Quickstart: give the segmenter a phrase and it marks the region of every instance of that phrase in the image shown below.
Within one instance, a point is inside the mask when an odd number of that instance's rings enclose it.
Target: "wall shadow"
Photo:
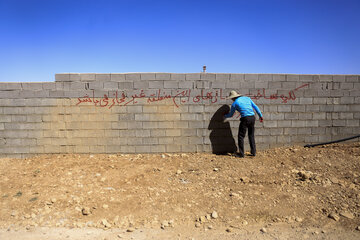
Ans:
[[[231,131],[230,122],[224,122],[223,115],[230,111],[230,107],[227,105],[223,105],[215,112],[211,119],[209,124],[208,129],[211,130],[210,137],[212,148],[212,153],[220,155],[230,153],[234,153],[237,151],[237,147]]]

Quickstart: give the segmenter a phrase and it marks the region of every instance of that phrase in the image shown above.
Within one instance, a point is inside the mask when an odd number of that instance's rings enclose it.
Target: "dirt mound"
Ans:
[[[327,146],[308,149],[298,146],[273,149],[261,152],[255,157],[238,158],[228,155],[222,156],[210,154],[161,154],[156,155],[144,154],[130,155],[126,154],[110,155],[53,155],[41,156],[25,159],[0,159],[0,195],[1,199],[0,228],[19,229],[37,227],[73,227],[78,228],[91,227],[107,229],[127,229],[131,232],[137,228],[164,229],[171,229],[182,226],[195,230],[227,229],[229,232],[255,225],[288,224],[301,228],[313,227],[324,228],[337,228],[355,232],[360,223],[360,143]]]

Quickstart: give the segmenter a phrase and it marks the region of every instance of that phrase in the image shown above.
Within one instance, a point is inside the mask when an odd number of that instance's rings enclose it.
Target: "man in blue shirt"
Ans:
[[[246,134],[246,130],[248,129],[248,135],[251,151],[251,155],[254,156],[256,155],[256,149],[254,131],[255,133],[255,116],[254,109],[260,118],[260,122],[263,122],[262,114],[260,110],[256,104],[252,101],[250,97],[240,95],[236,91],[232,90],[228,98],[233,100],[233,104],[231,106],[230,112],[224,115],[225,118],[231,118],[237,109],[241,116],[238,134],[239,157],[244,157],[244,138]]]

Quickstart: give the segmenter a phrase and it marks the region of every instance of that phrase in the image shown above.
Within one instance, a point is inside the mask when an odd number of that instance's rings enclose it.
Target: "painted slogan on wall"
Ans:
[[[193,95],[191,89],[183,90],[177,90],[175,94],[167,94],[163,89],[158,89],[146,96],[145,91],[141,90],[130,96],[124,91],[116,91],[108,95],[106,94],[100,98],[96,98],[93,90],[92,95],[86,95],[77,99],[77,105],[91,104],[96,107],[101,107],[110,109],[115,106],[120,106],[134,105],[138,103],[138,99],[145,99],[148,104],[161,101],[169,100],[177,108],[183,104],[190,103],[198,103],[202,101],[209,101],[211,105],[221,100],[227,99],[222,89],[208,90],[201,89],[200,93]],[[258,89],[255,94],[246,94],[254,100],[263,99],[275,100],[280,99],[282,103],[287,103],[296,99],[296,92],[301,89],[310,85],[308,84],[304,84],[291,90],[286,94],[268,94],[266,89]]]

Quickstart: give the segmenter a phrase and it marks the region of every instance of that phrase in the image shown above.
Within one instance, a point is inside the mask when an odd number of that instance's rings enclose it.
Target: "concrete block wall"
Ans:
[[[284,145],[315,143],[332,140],[355,135],[360,133],[360,75],[317,75],[192,73],[185,74],[167,73],[80,74],[76,73],[56,74],[54,82],[0,83],[0,157],[24,157],[33,154],[68,153],[152,153],[175,152],[221,152],[234,150],[236,146],[239,121],[238,113],[223,123],[221,116],[232,102],[226,98],[231,90],[237,90],[240,94],[251,96],[264,114],[264,123],[256,122],[256,140],[259,150]]]

